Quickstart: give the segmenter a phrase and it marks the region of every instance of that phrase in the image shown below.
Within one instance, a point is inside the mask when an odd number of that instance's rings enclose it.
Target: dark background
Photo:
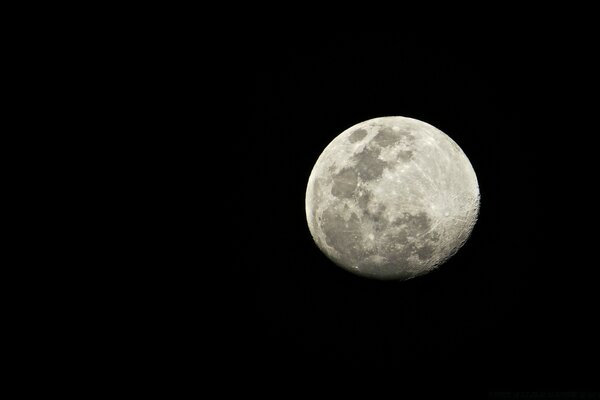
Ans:
[[[579,65],[564,61],[569,53],[558,39],[543,40],[543,35],[440,35],[431,40],[405,31],[368,33],[254,35],[243,40],[251,115],[244,131],[235,138],[238,163],[234,170],[240,182],[235,201],[238,244],[232,254],[240,269],[235,330],[231,353],[233,370],[259,384],[275,380],[305,385],[320,380],[342,379],[395,384],[461,385],[488,390],[588,390],[596,383],[594,361],[599,359],[595,266],[581,255],[587,251],[571,221],[586,217],[571,204],[577,181],[569,173],[577,157],[568,151],[570,131],[557,118],[570,101],[566,94]],[[336,267],[314,244],[305,221],[304,202],[306,183],[316,159],[331,140],[348,127],[370,118],[395,115],[406,116],[429,122],[453,138],[467,154],[477,174],[481,193],[481,214],[469,241],[449,262],[428,275],[401,283],[367,280]]]

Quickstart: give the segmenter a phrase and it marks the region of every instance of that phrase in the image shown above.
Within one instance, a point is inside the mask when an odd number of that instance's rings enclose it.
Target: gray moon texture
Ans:
[[[462,247],[471,233],[479,215],[480,195],[476,174],[469,160],[460,147],[448,135],[431,125],[416,119],[396,116],[371,119],[354,125],[334,138],[319,157],[311,172],[307,187],[305,203],[308,226],[314,241],[323,253],[337,265],[360,276],[384,280],[404,280],[428,273],[444,263]]]

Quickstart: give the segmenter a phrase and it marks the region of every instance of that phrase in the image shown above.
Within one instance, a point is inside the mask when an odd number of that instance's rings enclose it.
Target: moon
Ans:
[[[311,235],[322,252],[337,265],[360,276],[383,280],[406,280],[428,273],[441,265],[459,250],[470,235],[479,215],[480,195],[476,174],[468,158],[459,146],[447,135],[432,125],[416,119],[398,116],[373,118],[357,124],[335,137],[318,158],[309,177],[305,200],[306,217]]]

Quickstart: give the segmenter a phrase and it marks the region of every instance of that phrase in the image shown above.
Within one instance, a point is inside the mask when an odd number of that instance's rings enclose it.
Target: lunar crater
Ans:
[[[368,132],[364,129],[357,129],[350,134],[349,139],[348,139],[350,143],[355,143],[363,139],[364,139]]]
[[[357,173],[354,168],[346,167],[336,174],[335,178],[333,179],[333,183],[331,191],[331,194],[336,197],[345,198],[350,198],[352,197],[357,186],[358,181],[358,177]]]
[[[375,146],[367,146],[359,153],[352,156],[353,161],[357,164],[355,167],[358,174],[363,181],[371,181],[381,177],[384,169],[390,165],[379,157],[381,149]]]
[[[395,146],[393,145],[403,144],[409,146],[414,143],[415,140],[413,135],[408,131],[400,128],[394,129],[388,126],[382,126],[379,130],[377,135],[373,138],[373,142],[378,145],[382,147]]]

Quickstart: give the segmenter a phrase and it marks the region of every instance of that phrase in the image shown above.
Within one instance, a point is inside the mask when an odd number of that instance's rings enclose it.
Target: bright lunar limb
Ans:
[[[461,248],[468,238],[478,217],[480,197],[476,174],[464,152],[451,138],[435,127],[419,120],[397,116],[371,119],[355,125],[338,135],[324,150],[318,159],[309,178],[305,201],[308,226],[314,240],[323,253],[339,266],[362,276],[388,280],[406,280],[429,272],[443,263]]]

